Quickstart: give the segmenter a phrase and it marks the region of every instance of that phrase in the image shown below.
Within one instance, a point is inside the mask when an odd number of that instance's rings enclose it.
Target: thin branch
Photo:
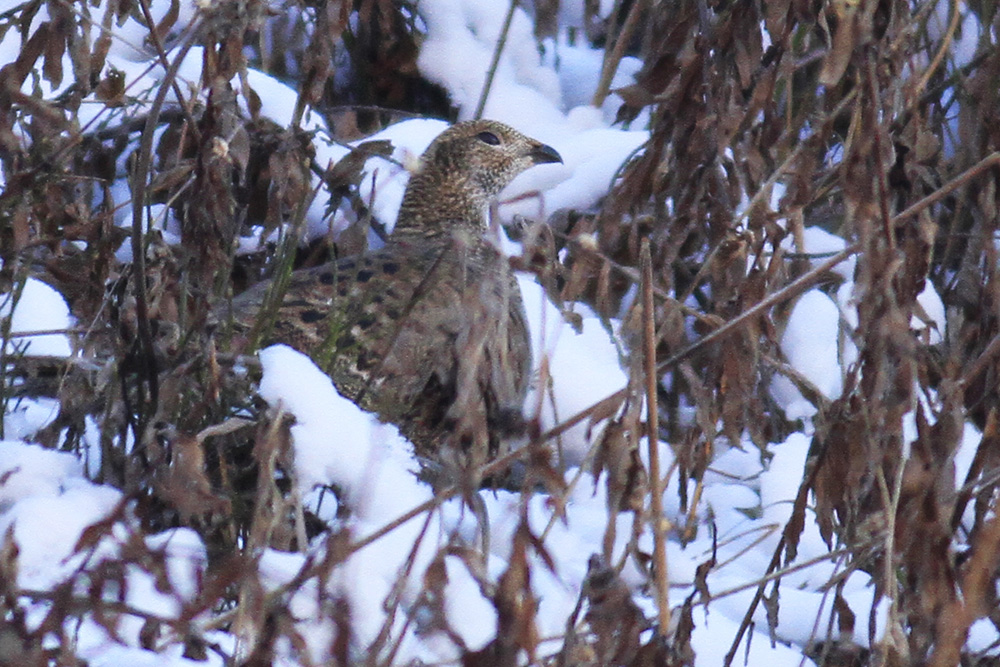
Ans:
[[[169,71],[171,66],[157,29],[157,25],[151,13],[148,0],[140,0],[140,8],[149,28],[148,38],[156,50],[158,59],[162,67]],[[164,79],[164,84],[168,82],[176,97],[181,111],[187,122],[187,127],[192,133],[195,143],[200,145],[200,131],[188,105],[184,101],[184,97],[178,84],[176,76],[169,76]]]
[[[844,260],[857,253],[860,247],[858,244],[852,244],[829,259],[801,276],[783,288],[767,297],[741,314],[677,353],[658,364],[658,369],[662,371],[672,367],[706,345],[717,341],[773,306],[793,298],[814,285],[822,276]]]
[[[914,93],[918,93],[926,88],[929,81],[940,66],[952,42],[958,26],[960,16],[958,0],[950,0],[950,17],[946,32],[932,61],[914,89]]]
[[[483,88],[473,116],[474,119],[481,119],[492,85],[503,49],[505,45],[515,10],[517,6],[517,0],[511,0],[504,22],[495,47],[491,63],[486,75]]]
[[[638,0],[633,3],[610,52],[606,51],[599,82],[592,99],[592,106],[601,107],[609,93],[612,80],[624,55],[625,50],[647,4],[646,0]]]
[[[932,193],[912,205],[892,218],[894,226],[903,220],[916,214],[935,203],[983,172],[992,167],[1000,164],[1000,151],[992,153]]]
[[[149,174],[151,169],[154,135],[157,129],[159,116],[171,87],[167,84],[175,80],[183,60],[193,44],[193,38],[183,42],[165,75],[163,84],[158,89],[143,130],[131,185],[133,193],[132,210],[132,247],[134,267],[133,280],[136,302],[136,311],[141,355],[145,373],[145,380],[149,388],[149,401],[141,406],[140,420],[135,435],[137,442],[142,440],[146,423],[155,411],[159,390],[153,337],[149,320],[148,297],[146,292],[143,218]],[[192,34],[197,32],[193,27]]]
[[[650,484],[650,521],[654,538],[653,569],[658,615],[658,634],[665,638],[670,627],[670,610],[668,594],[669,582],[665,537],[669,522],[663,511],[664,481],[661,476],[659,454],[659,433],[657,393],[659,381],[656,366],[656,332],[654,310],[652,263],[649,239],[643,239],[640,254],[643,327],[643,356],[647,412],[646,418]]]

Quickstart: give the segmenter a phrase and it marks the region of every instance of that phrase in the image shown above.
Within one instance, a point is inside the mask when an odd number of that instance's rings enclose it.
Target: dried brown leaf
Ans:
[[[592,555],[588,562],[588,572],[583,584],[582,592],[589,604],[585,618],[596,637],[594,647],[598,664],[607,665],[630,664],[638,652],[640,635],[646,624],[646,619],[632,598],[632,591],[621,579],[615,569],[608,566],[600,556]]]

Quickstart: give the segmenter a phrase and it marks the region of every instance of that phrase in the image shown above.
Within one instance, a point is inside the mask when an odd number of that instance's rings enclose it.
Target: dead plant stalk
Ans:
[[[649,239],[643,239],[640,257],[642,281],[643,339],[643,356],[647,410],[647,439],[650,473],[650,518],[654,542],[654,564],[653,571],[657,602],[659,629],[660,636],[665,638],[670,626],[670,610],[668,596],[669,583],[665,541],[665,536],[669,522],[664,514],[662,501],[664,481],[661,476],[658,446],[659,442],[658,405],[657,397],[658,375],[656,364],[656,338],[651,251]]]
[[[497,40],[490,66],[486,74],[482,91],[473,116],[474,119],[482,118],[486,102],[489,96],[492,85],[503,49],[506,43],[507,38],[517,4],[517,0],[511,0],[509,6],[504,22]]]

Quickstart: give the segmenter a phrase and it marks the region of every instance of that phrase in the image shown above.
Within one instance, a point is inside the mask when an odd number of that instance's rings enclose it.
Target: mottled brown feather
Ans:
[[[307,354],[330,375],[340,393],[400,427],[424,459],[449,466],[479,466],[503,452],[505,424],[518,420],[528,385],[531,363],[530,343],[520,293],[506,260],[489,237],[486,207],[516,175],[535,164],[562,161],[553,149],[492,120],[458,123],[431,142],[407,188],[392,237],[384,248],[324,266],[292,273],[271,330],[260,342],[284,343]],[[251,332],[271,285],[262,282],[233,300],[233,319],[238,331]]]

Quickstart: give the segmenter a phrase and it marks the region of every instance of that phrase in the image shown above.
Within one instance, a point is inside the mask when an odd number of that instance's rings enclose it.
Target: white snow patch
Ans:
[[[780,343],[781,349],[790,366],[812,383],[825,397],[832,400],[840,396],[843,386],[843,374],[840,349],[840,311],[835,302],[822,291],[814,289],[807,292],[797,299],[790,314]],[[770,388],[772,396],[783,408],[789,420],[812,416],[816,413],[816,407],[804,397],[790,380],[782,375],[775,375]]]
[[[827,231],[821,227],[811,226],[804,228],[802,233],[803,247],[796,247],[793,235],[788,235],[782,240],[781,247],[787,252],[798,252],[817,256],[809,260],[811,268],[815,268],[829,260],[829,257],[846,249],[847,243],[844,239]],[[856,254],[839,263],[833,268],[833,272],[838,274],[846,281],[853,281],[857,260]]]
[[[530,277],[518,276],[532,341],[533,360],[536,369],[535,380],[525,402],[525,414],[532,415],[541,404],[540,418],[543,428],[549,428],[627,386],[627,377],[620,364],[619,352],[612,335],[593,311],[583,304],[574,304],[573,311],[580,316],[582,330],[578,333],[566,322],[558,309],[551,303],[541,287]],[[585,421],[564,432],[560,441],[566,464],[579,464],[600,432],[600,425],[591,426]],[[547,360],[550,373],[551,388],[540,386],[542,380],[536,375],[543,359]]]
[[[281,344],[259,352],[263,369],[260,393],[274,408],[278,406],[294,415],[297,423],[291,429],[295,458],[296,481],[300,495],[318,484],[335,485],[340,489],[352,511],[352,527],[359,536],[367,535],[432,497],[431,488],[417,481],[410,445],[394,426],[386,425],[337,393],[330,380],[307,357]],[[451,539],[435,513],[428,518],[420,514],[358,551],[334,573],[332,584],[351,598],[353,627],[364,644],[375,639],[385,620],[384,601],[394,587],[415,544],[421,542],[415,553],[414,566],[404,588],[404,597],[412,603],[420,589],[423,574],[439,548]],[[482,637],[481,621],[469,617],[465,608],[456,608],[448,621],[470,643]],[[482,597],[473,579],[457,577],[449,584],[457,599]],[[413,651],[432,649],[430,644],[413,643]],[[397,616],[396,629],[402,628],[403,619]]]
[[[71,328],[74,324],[69,308],[61,294],[42,281],[29,277],[25,282],[21,292],[0,293],[0,318],[11,316],[10,330],[11,334],[18,334],[39,331],[59,331]],[[6,354],[22,353],[39,356],[69,357],[72,351],[69,339],[64,333],[52,333],[27,336],[13,336],[7,343]]]

